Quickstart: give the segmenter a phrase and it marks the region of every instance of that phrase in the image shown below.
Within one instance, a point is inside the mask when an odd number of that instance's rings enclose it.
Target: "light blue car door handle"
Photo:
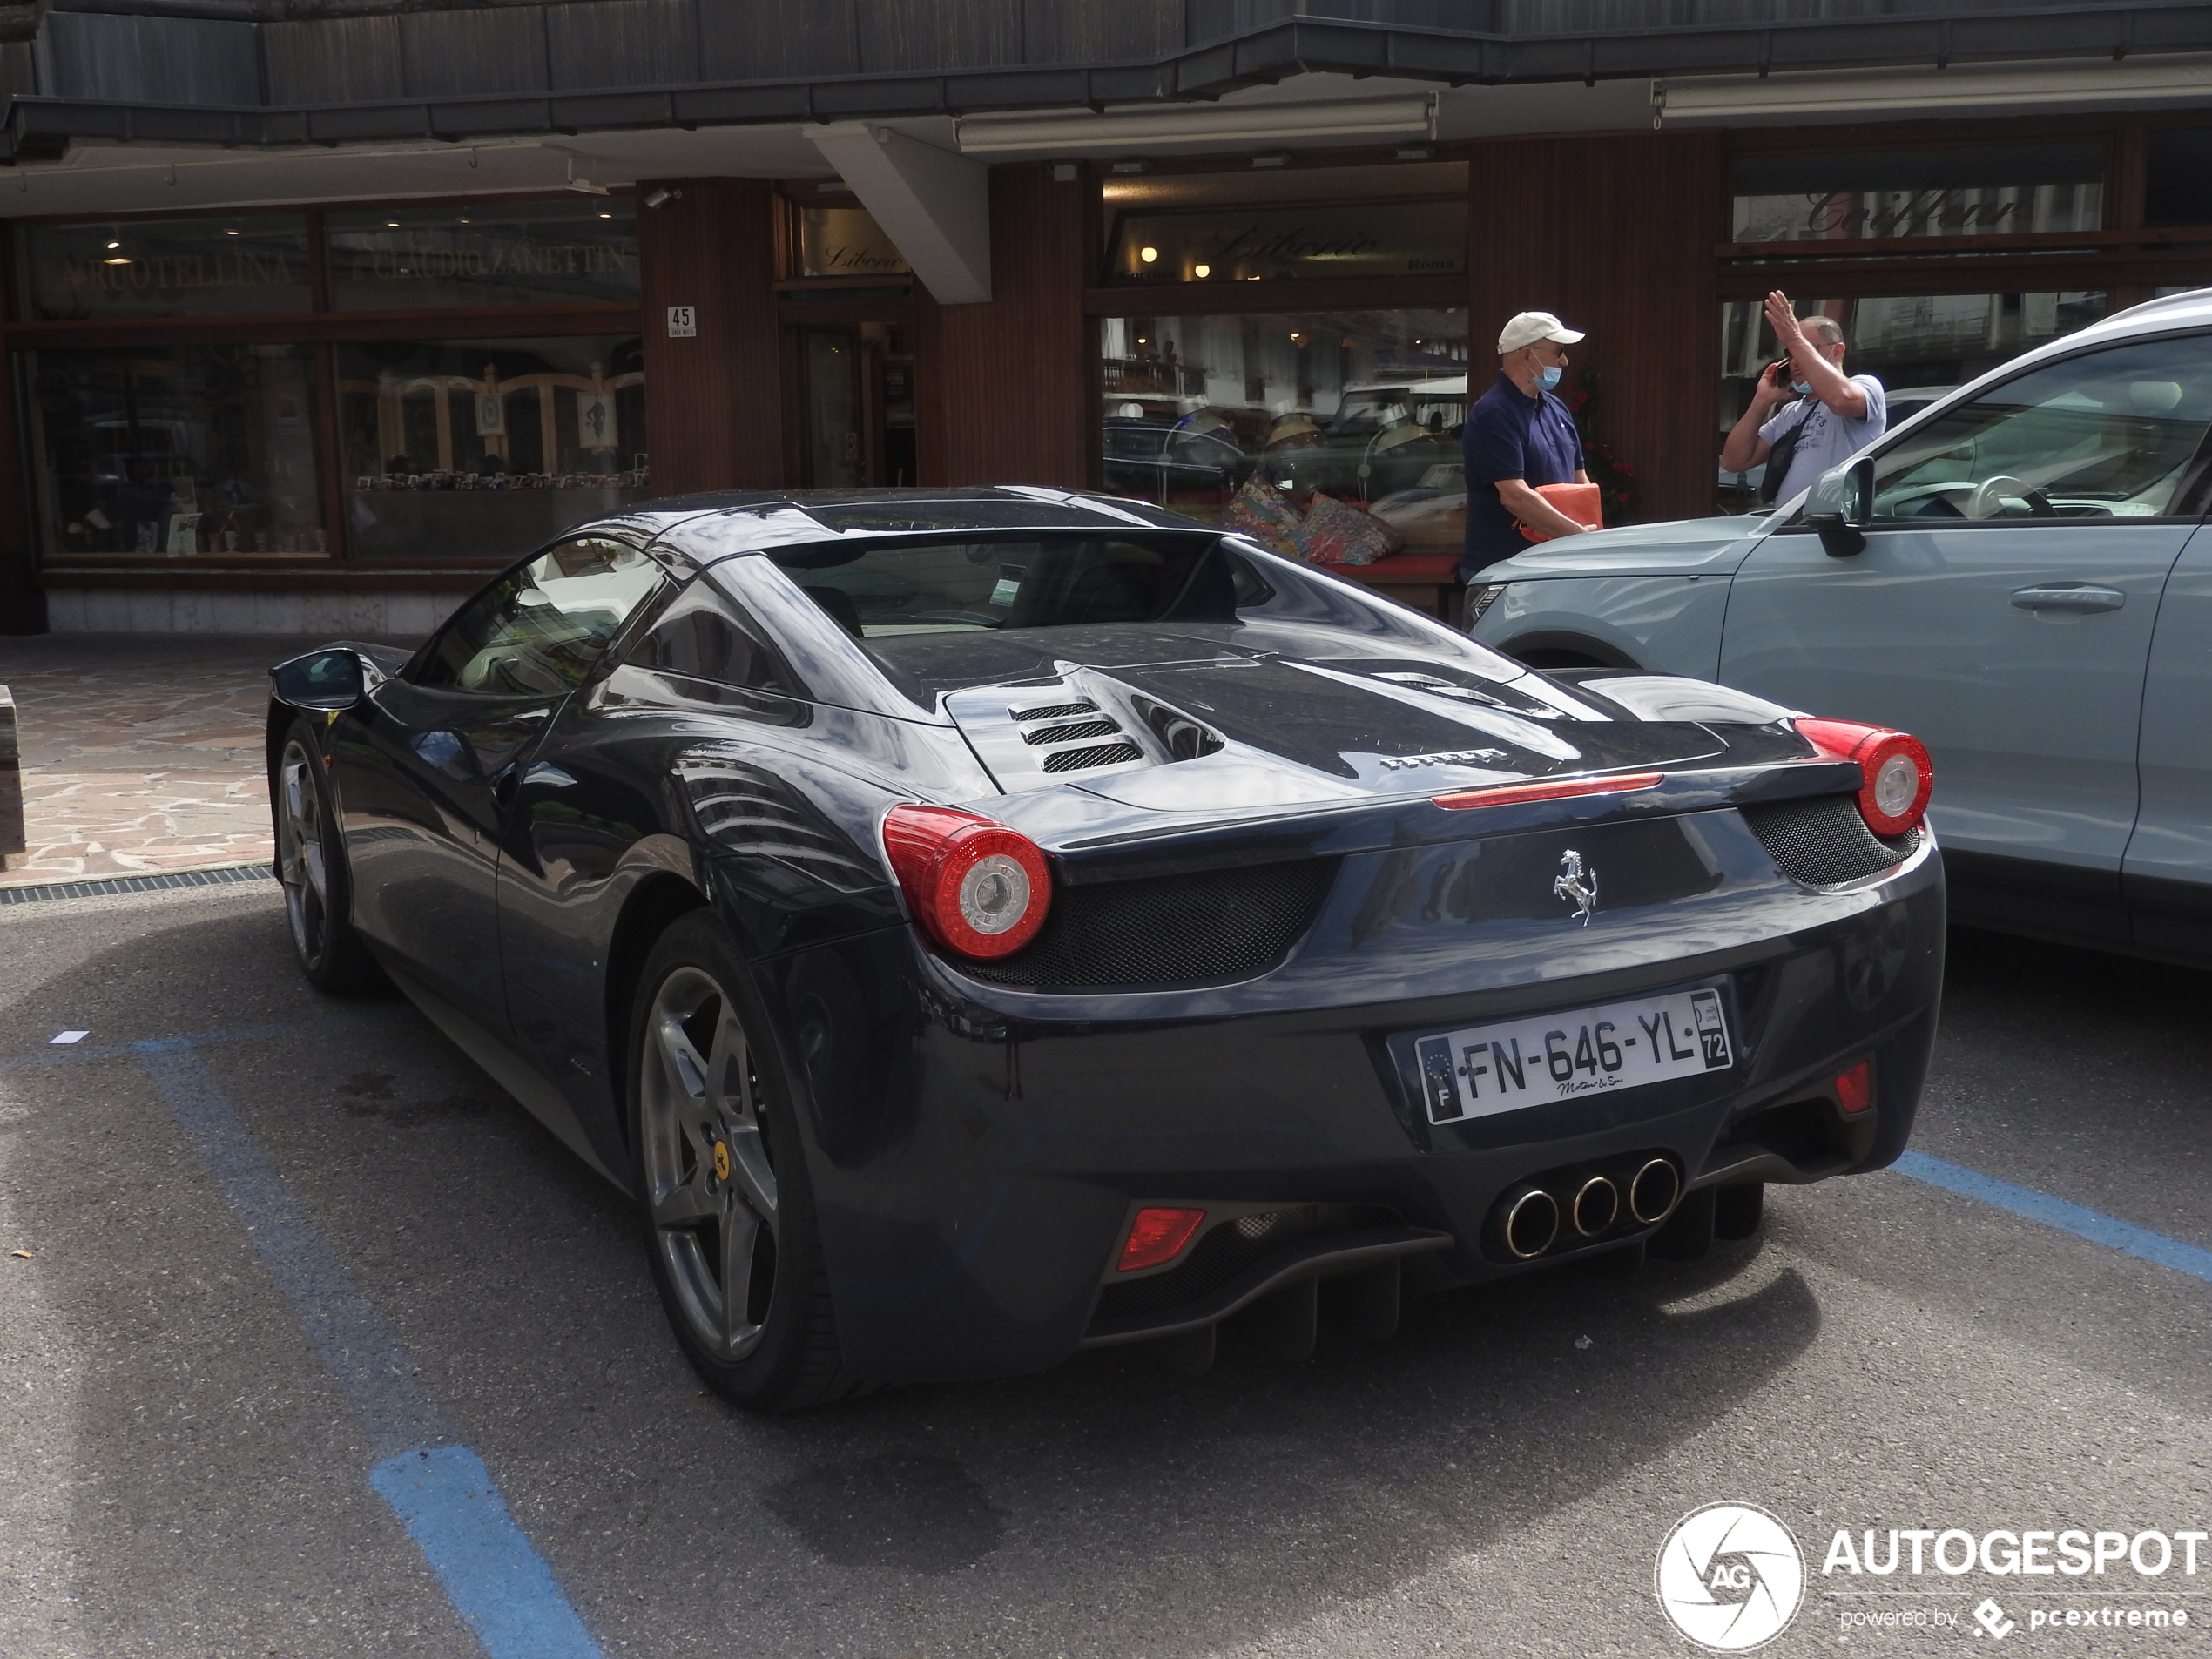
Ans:
[[[2011,605],[2027,610],[2081,614],[2115,610],[2124,606],[2126,597],[2121,591],[2103,586],[2086,584],[2048,584],[2027,587],[2012,592]]]

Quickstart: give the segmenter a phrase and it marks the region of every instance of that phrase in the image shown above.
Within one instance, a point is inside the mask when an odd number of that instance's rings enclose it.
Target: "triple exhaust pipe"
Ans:
[[[1654,1155],[1622,1181],[1603,1172],[1566,1171],[1521,1185],[1505,1194],[1494,1211],[1493,1235],[1514,1260],[1530,1260],[1549,1252],[1568,1228],[1575,1237],[1571,1242],[1595,1239],[1617,1228],[1625,1215],[1639,1228],[1662,1221],[1671,1212],[1682,1192],[1682,1176],[1671,1159]]]

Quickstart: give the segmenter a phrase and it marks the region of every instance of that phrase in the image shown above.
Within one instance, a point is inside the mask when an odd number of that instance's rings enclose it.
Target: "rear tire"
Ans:
[[[641,1222],[651,1268],[671,1327],[695,1370],[722,1397],[749,1411],[792,1411],[831,1402],[864,1387],[843,1366],[789,1070],[733,945],[707,912],[695,910],[674,921],[651,950],[640,976],[628,1042],[631,1119]]]
[[[269,780],[276,854],[276,873],[284,888],[288,921],[296,955],[307,980],[320,991],[341,995],[362,992],[379,983],[381,974],[351,920],[352,894],[350,873],[320,739],[310,722],[300,718],[290,727]]]

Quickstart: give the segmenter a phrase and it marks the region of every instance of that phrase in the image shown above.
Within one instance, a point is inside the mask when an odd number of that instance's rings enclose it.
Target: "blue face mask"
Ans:
[[[1543,366],[1540,371],[1540,389],[1548,391],[1555,388],[1561,382],[1563,373],[1563,366],[1556,365]]]
[[[1809,382],[1792,381],[1791,385],[1791,389],[1802,396],[1810,395],[1813,388]]]

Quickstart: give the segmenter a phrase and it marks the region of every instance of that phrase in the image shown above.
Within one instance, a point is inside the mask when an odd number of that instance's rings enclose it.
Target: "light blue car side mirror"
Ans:
[[[1824,552],[1835,558],[1852,557],[1864,550],[1867,541],[1858,526],[1865,522],[1871,496],[1872,462],[1869,458],[1831,469],[1821,475],[1808,492],[1802,521],[1818,535]]]

